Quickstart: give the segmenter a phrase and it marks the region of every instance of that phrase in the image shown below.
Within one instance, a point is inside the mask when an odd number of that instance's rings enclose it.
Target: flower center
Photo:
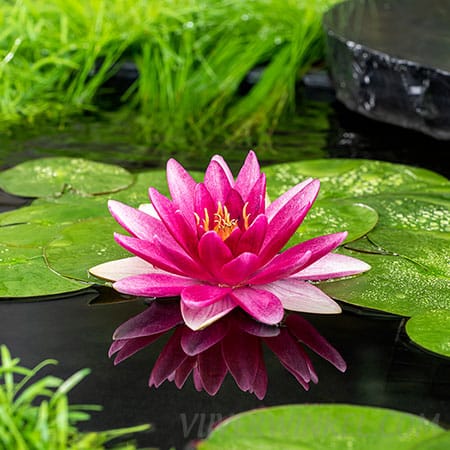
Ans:
[[[240,218],[232,218],[226,205],[222,205],[222,203],[218,201],[218,207],[211,220],[207,208],[204,209],[204,218],[200,219],[199,215],[194,212],[197,224],[203,228],[204,232],[211,231],[215,231],[220,236],[222,240],[226,240],[231,234],[233,230],[239,226],[241,220],[243,221],[242,225],[245,230],[247,230],[249,226],[249,215],[246,210],[249,203],[244,204]]]

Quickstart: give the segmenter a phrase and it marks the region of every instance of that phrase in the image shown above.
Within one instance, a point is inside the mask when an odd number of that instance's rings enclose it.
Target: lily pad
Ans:
[[[406,331],[412,341],[424,348],[432,352],[449,357],[450,357],[450,303],[447,310],[432,310],[412,317],[406,324]],[[450,444],[450,438],[446,441]]]
[[[0,297],[12,298],[46,296],[77,291],[81,290],[89,286],[85,283],[82,283],[67,279],[49,270],[42,253],[42,249],[34,248],[28,249],[24,248],[10,247],[4,245],[0,245],[0,271],[2,275],[0,281]]]
[[[294,405],[274,407],[250,411],[231,417],[217,426],[206,440],[198,444],[198,450],[217,450],[225,448],[229,450],[272,450],[276,448],[291,450],[331,450],[354,449],[375,450],[384,449],[411,450],[414,445],[440,435],[444,430],[432,422],[414,415],[387,409],[349,405],[334,405],[321,404],[317,405]]]
[[[445,177],[428,170],[404,165],[385,162],[368,160],[328,159],[322,159],[288,164],[276,165],[264,168],[268,181],[268,192],[271,198],[275,198],[290,188],[308,177],[320,178],[321,184],[320,198],[348,198],[375,195],[383,193],[406,193],[439,190],[444,186],[448,188],[448,181]]]
[[[78,158],[56,157],[58,158],[45,158],[27,161],[0,173],[0,187],[7,192],[20,196],[31,197],[42,197],[60,195],[66,190],[70,190],[82,195],[90,195],[122,190],[133,184],[134,176],[124,169],[118,166],[101,163]]]
[[[112,217],[106,217],[87,220],[65,227],[61,232],[59,236],[45,247],[44,252],[48,264],[51,269],[62,276],[88,282],[104,284],[104,281],[98,279],[89,274],[88,269],[101,263],[130,256],[130,254],[120,247],[113,239],[113,233],[118,232],[125,233],[123,229],[116,223]]]
[[[450,447],[450,432],[444,432],[433,438],[429,440],[424,441],[413,447],[409,450],[448,450]]]

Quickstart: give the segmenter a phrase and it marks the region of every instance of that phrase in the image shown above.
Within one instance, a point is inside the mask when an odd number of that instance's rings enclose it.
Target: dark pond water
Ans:
[[[210,425],[219,419],[244,410],[279,404],[330,402],[383,406],[422,415],[447,427],[450,423],[450,361],[424,352],[410,343],[402,330],[402,319],[394,316],[370,314],[361,310],[347,308],[342,315],[331,317],[304,315],[341,352],[348,364],[348,371],[343,375],[320,358],[312,356],[320,381],[306,393],[271,354],[266,355],[269,383],[267,395],[262,402],[249,394],[241,392],[229,375],[216,397],[196,392],[190,380],[182,390],[167,382],[157,389],[146,387],[150,371],[164,343],[159,341],[115,368],[107,355],[113,331],[118,325],[145,308],[141,301],[107,305],[88,305],[91,295],[87,293],[52,301],[34,302],[1,302],[0,307],[0,342],[8,345],[13,355],[20,357],[24,365],[31,366],[46,358],[55,358],[61,362],[53,372],[65,378],[82,367],[92,368],[92,374],[74,390],[71,397],[74,402],[102,404],[104,412],[94,414],[87,428],[98,429],[152,422],[153,431],[137,436],[141,446],[188,448],[189,443],[205,436]],[[445,163],[448,144],[408,131],[377,123],[357,116],[338,106],[322,72],[307,77],[305,86],[299,91],[299,113],[283,124],[275,135],[273,149],[261,151],[260,158],[265,163],[329,157],[367,158],[406,163],[435,170],[445,175],[449,173]],[[168,156],[133,141],[125,128],[113,131],[104,124],[92,121],[71,126],[63,130],[43,130],[39,133],[23,130],[18,134],[0,139],[0,163],[6,167],[30,158],[53,155],[79,156],[121,164],[134,170],[150,166],[162,166]],[[194,151],[180,151],[175,155],[190,168],[203,168],[210,154],[221,150],[217,148],[194,157]],[[225,149],[222,153],[238,167],[248,148],[234,150]],[[2,209],[15,206],[15,201],[4,195]]]

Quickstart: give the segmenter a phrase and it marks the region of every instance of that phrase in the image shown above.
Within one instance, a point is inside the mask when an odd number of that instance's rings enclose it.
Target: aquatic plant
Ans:
[[[81,421],[86,421],[90,419],[89,411],[97,411],[101,409],[98,405],[77,405],[69,404],[68,393],[89,373],[88,369],[80,370],[65,380],[51,375],[47,375],[37,380],[32,381],[41,369],[57,362],[50,359],[43,361],[32,369],[19,366],[20,360],[16,358],[12,358],[7,347],[3,345],[0,348],[1,361],[0,370],[0,448],[4,449],[25,450],[77,450],[81,449],[98,450],[106,448],[113,448],[123,450],[132,450],[137,449],[133,443],[118,443],[111,447],[111,440],[136,432],[147,430],[150,425],[143,425],[127,428],[94,432],[80,432],[77,428],[76,424]]]
[[[205,144],[218,137],[234,140],[256,136],[266,136],[275,126],[280,116],[294,101],[295,83],[311,64],[323,57],[321,18],[324,10],[337,0],[267,0],[212,2],[205,0],[164,0],[160,2],[124,0],[14,0],[0,5],[0,21],[2,28],[0,39],[0,115],[5,126],[24,121],[37,122],[48,119],[62,123],[69,116],[87,111],[100,111],[102,100],[111,93],[114,102],[128,105],[116,119],[120,125],[126,120],[129,126],[135,125],[142,139],[153,145],[170,146],[193,143]],[[121,78],[110,81],[118,72],[131,64],[133,68]],[[242,95],[249,73],[257,83],[248,83],[246,95]]]
[[[313,238],[281,251],[305,218],[319,191],[319,180],[309,178],[298,184],[270,203],[266,198],[266,179],[260,168],[255,152],[250,151],[235,180],[225,160],[216,154],[205,171],[204,182],[198,184],[179,163],[172,159],[167,163],[167,179],[172,201],[151,186],[149,190],[151,204],[143,205],[140,210],[112,200],[108,204],[112,215],[132,236],[115,234],[115,241],[136,256],[106,263],[91,269],[93,275],[116,281],[112,286],[121,293],[150,297],[181,297],[181,311],[185,324],[194,331],[204,328],[238,307],[260,322],[272,325],[281,322],[285,309],[315,313],[339,313],[341,309],[338,304],[310,282],[354,275],[368,270],[370,265],[351,257],[331,253],[348,236],[345,231]]]

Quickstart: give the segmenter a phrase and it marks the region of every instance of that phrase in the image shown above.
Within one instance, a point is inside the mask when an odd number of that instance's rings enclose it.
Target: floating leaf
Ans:
[[[406,324],[406,331],[411,339],[420,346],[428,350],[445,356],[450,357],[450,303],[447,310],[432,310],[412,317]],[[446,441],[450,444],[450,440]]]
[[[83,195],[90,194],[97,194],[115,191],[119,191],[128,187],[133,183],[134,176],[121,167],[77,158],[56,157],[58,158],[45,158],[27,161],[0,173],[0,186],[3,190],[16,195],[30,197],[42,197],[60,195],[67,190]]]
[[[444,432],[433,438],[432,439],[421,442],[417,445],[412,447],[408,450],[448,450],[450,447],[450,432]]]
[[[6,297],[11,298],[24,297],[45,296],[77,291],[89,287],[86,284],[66,279],[49,270],[45,262],[41,249],[35,248],[28,249],[24,248],[9,247],[4,245],[0,245],[0,271],[1,275],[0,284],[0,297]]]
[[[89,219],[64,228],[56,239],[45,247],[45,256],[50,268],[65,277],[92,282],[104,283],[88,273],[89,268],[106,261],[118,259],[130,256],[130,254],[120,247],[113,239],[113,232],[119,232],[124,233],[123,229],[116,223],[112,217]]]
[[[224,421],[214,428],[209,437],[198,445],[199,450],[217,450],[225,448],[229,450],[272,450],[276,448],[288,450],[331,450],[354,449],[374,450],[385,449],[410,450],[412,446],[440,435],[443,430],[435,424],[417,416],[393,410],[362,406],[317,404],[319,405],[295,405],[274,407],[250,411],[234,416]]]

